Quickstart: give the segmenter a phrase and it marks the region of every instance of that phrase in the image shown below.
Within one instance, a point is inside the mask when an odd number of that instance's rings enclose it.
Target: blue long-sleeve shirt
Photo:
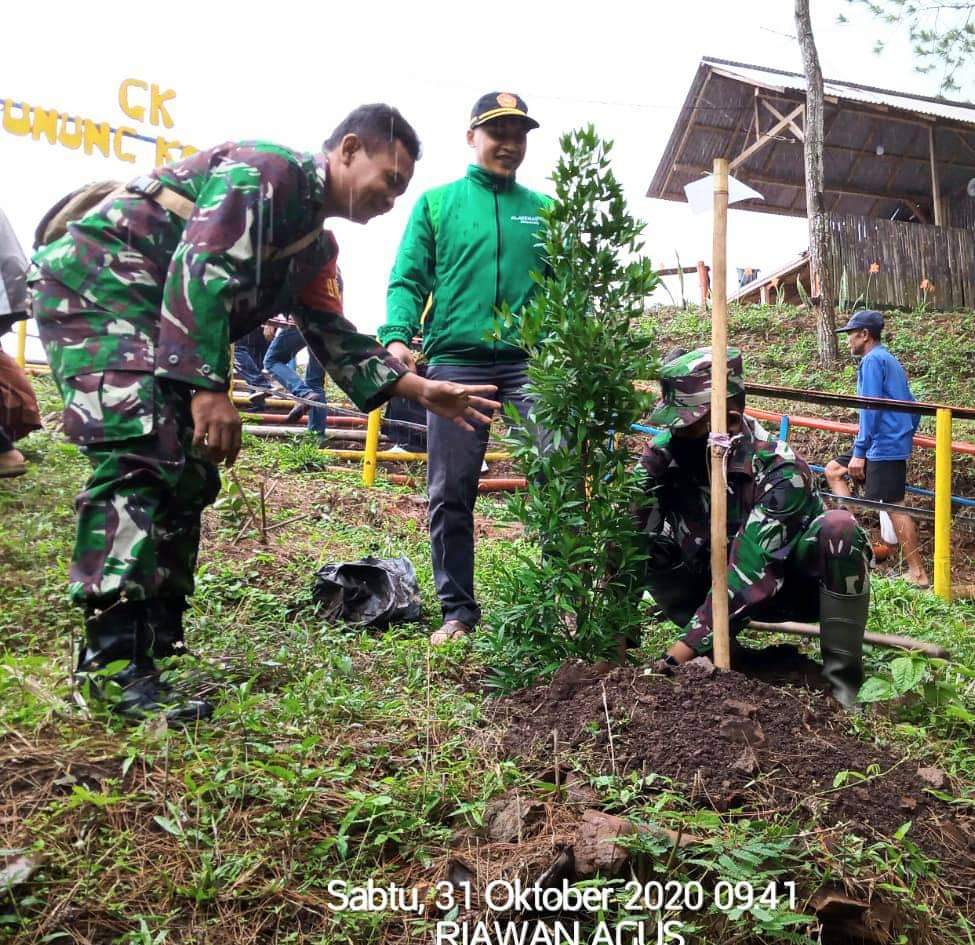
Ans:
[[[859,428],[853,449],[853,456],[870,460],[906,460],[910,456],[914,434],[921,416],[885,410],[861,409],[859,415]],[[914,401],[905,371],[899,362],[885,346],[878,344],[861,359],[857,374],[857,392],[859,396]]]

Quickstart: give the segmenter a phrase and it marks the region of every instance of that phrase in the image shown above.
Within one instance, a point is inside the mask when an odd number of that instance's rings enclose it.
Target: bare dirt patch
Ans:
[[[918,763],[847,734],[848,723],[841,710],[823,698],[791,687],[776,687],[736,672],[718,672],[705,661],[693,661],[670,678],[646,674],[639,668],[566,664],[548,684],[521,691],[498,702],[496,716],[505,726],[502,751],[550,768],[554,746],[590,773],[656,773],[681,784],[697,804],[723,811],[742,809],[752,816],[790,815],[822,825],[853,824],[857,833],[890,837],[906,820],[914,821],[911,836],[925,851],[951,865],[961,885],[975,891],[975,823],[926,791],[929,785],[918,773]]]

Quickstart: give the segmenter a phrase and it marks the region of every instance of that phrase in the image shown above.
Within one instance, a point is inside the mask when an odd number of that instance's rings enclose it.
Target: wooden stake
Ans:
[[[931,181],[934,225],[939,227],[943,226],[940,185],[937,168],[934,133],[934,127],[930,125],[928,129],[929,137],[929,153]]]
[[[712,336],[711,433],[727,435],[727,265],[728,161],[717,157],[714,161],[714,201],[712,281]],[[714,664],[721,669],[730,669],[730,651],[727,566],[727,495],[723,449],[711,446],[711,539],[712,619]]]
[[[612,720],[608,709],[608,705],[605,687],[605,683],[601,683],[602,689],[602,698],[607,726],[608,741],[610,754],[612,775],[616,776],[617,772],[615,750],[612,729]]]
[[[232,467],[227,471],[229,476],[238,489],[240,495],[250,520],[253,524],[255,528],[260,529],[260,520],[247,497],[242,485],[234,469]],[[247,527],[247,522],[246,518],[243,527],[237,540],[239,541]]]

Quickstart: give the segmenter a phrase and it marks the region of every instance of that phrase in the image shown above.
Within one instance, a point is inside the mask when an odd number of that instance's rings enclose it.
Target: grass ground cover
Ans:
[[[810,901],[814,893],[840,886],[853,897],[888,904],[897,912],[895,942],[975,942],[975,921],[957,888],[972,866],[961,857],[941,862],[919,841],[909,802],[895,829],[828,821],[813,806],[776,811],[749,803],[720,809],[678,777],[609,765],[608,730],[625,743],[635,712],[622,702],[582,723],[578,751],[560,751],[554,772],[550,753],[505,745],[509,725],[477,644],[462,643],[431,653],[423,624],[372,635],[324,625],[311,603],[312,574],[322,563],[373,554],[407,554],[417,567],[428,622],[437,617],[426,542],[424,504],[407,490],[384,485],[365,493],[354,474],[329,472],[309,444],[248,439],[237,473],[252,497],[263,480],[270,490],[268,545],[260,544],[231,488],[208,514],[188,636],[196,655],[169,667],[178,684],[216,696],[215,723],[197,730],[167,729],[152,721],[133,728],[78,702],[67,678],[78,616],[64,603],[66,564],[73,536],[70,499],[85,478],[84,458],[52,432],[30,439],[31,473],[0,491],[0,864],[20,864],[22,880],[0,895],[0,937],[16,942],[212,942],[349,943],[429,941],[434,910],[417,919],[329,909],[329,881],[391,881],[422,893],[464,863],[479,876],[534,877],[557,862],[591,810],[625,818],[641,828],[626,843],[633,875],[713,884],[722,877],[765,887],[772,880],[797,883],[798,901],[683,912],[687,941],[808,942],[819,926]],[[894,581],[875,581],[871,628],[943,642],[956,658],[949,666],[871,650],[867,668],[889,691],[867,716],[831,720],[839,737],[897,757],[899,772],[938,769],[941,787],[916,782],[912,793],[942,811],[945,831],[970,829],[975,768],[972,734],[975,605],[943,602]],[[497,609],[502,570],[521,541],[500,500],[484,497],[478,501],[478,584],[487,614]],[[492,839],[493,815],[514,793],[536,811],[509,840]],[[838,770],[826,792],[869,790],[884,774],[867,768]],[[650,625],[644,651],[655,656],[674,628]],[[57,407],[51,384],[37,382],[45,412]],[[783,689],[815,709],[821,696]],[[659,739],[694,739],[694,732],[665,730]],[[676,321],[673,337],[693,337],[689,323]],[[610,918],[627,914],[614,897]]]

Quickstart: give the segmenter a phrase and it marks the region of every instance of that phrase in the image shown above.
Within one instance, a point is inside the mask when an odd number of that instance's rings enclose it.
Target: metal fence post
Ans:
[[[371,487],[375,481],[377,465],[377,455],[380,436],[381,422],[381,409],[375,409],[369,413],[367,426],[365,446],[363,457],[362,482],[364,486]]]
[[[16,359],[17,363],[21,368],[25,368],[26,359],[27,321],[26,319],[18,321],[17,326]]]
[[[935,474],[935,530],[934,567],[934,594],[947,600],[951,600],[951,521],[952,415],[950,409],[938,408],[936,415]]]

